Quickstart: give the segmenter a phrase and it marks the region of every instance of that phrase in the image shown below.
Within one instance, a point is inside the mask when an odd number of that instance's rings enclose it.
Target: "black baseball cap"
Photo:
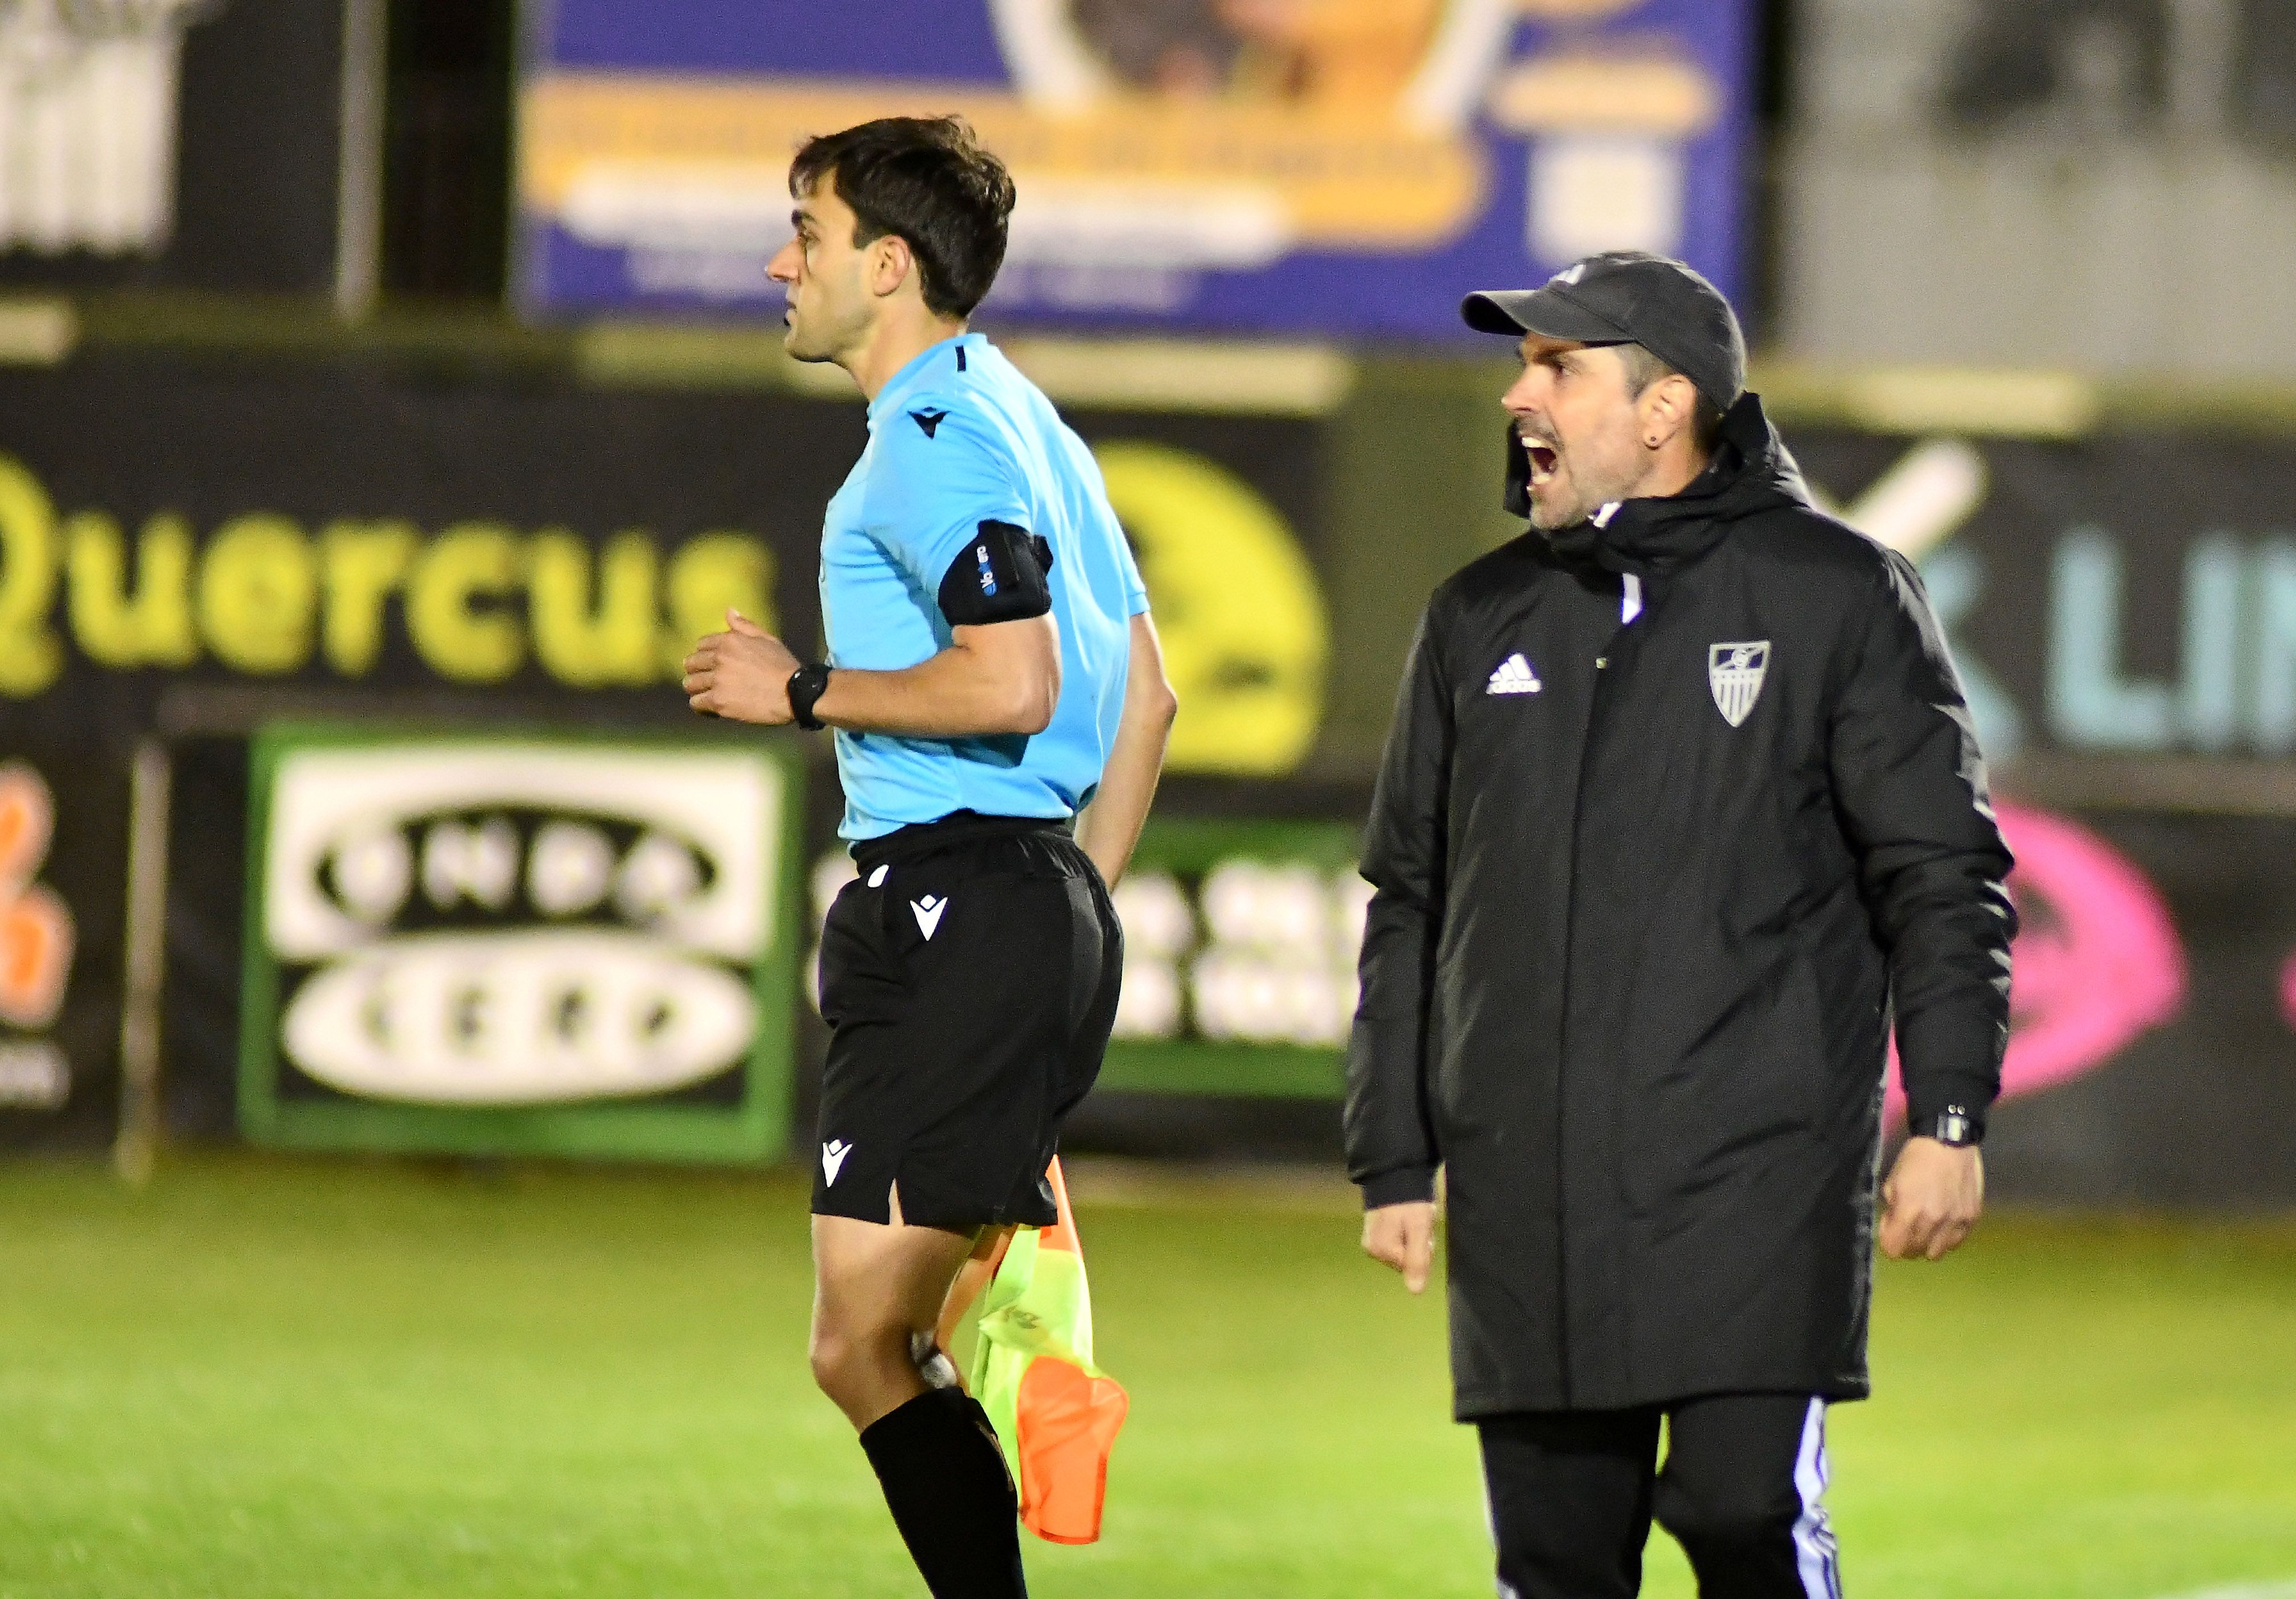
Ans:
[[[1591,256],[1563,270],[1540,289],[1488,291],[1470,294],[1462,304],[1462,317],[1476,331],[1517,338],[1527,333],[1595,345],[1638,344],[1684,375],[1719,410],[1727,410],[1744,390],[1746,358],[1742,332],[1726,299],[1706,278],[1680,260],[1640,251],[1614,251]]]

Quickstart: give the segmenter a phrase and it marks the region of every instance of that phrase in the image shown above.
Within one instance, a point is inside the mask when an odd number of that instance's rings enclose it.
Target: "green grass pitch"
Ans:
[[[0,1167],[0,1595],[8,1599],[307,1599],[911,1595],[918,1593],[861,1456],[834,1411],[810,1389],[802,1356],[808,1292],[803,1190],[796,1179],[553,1169],[501,1171],[238,1158],[177,1160],[139,1193],[89,1166]],[[2296,1224],[2126,1222],[1997,1217],[1945,1267],[1882,1267],[1876,1319],[1877,1400],[1835,1412],[1833,1513],[1852,1595],[2148,1599],[2210,1592],[2296,1595]],[[1054,1597],[1488,1595],[1491,1588],[1471,1435],[1447,1423],[1439,1295],[1415,1302],[1355,1250],[1356,1221],[1338,1187],[1169,1178],[1085,1163],[1073,1174],[1106,1365],[1130,1388],[1134,1414],[1115,1456],[1104,1542],[1086,1550],[1029,1545],[1034,1591]],[[1687,1573],[1660,1533],[1646,1592],[1682,1599]]]

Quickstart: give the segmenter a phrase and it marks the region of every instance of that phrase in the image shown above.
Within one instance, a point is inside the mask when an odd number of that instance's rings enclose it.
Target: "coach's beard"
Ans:
[[[1583,496],[1573,495],[1557,496],[1554,492],[1557,470],[1551,470],[1546,481],[1525,488],[1529,507],[1529,521],[1534,529],[1551,536],[1587,523],[1601,501],[1587,503]],[[1549,497],[1543,503],[1539,496],[1544,489]]]
[[[1540,506],[1537,500],[1532,499],[1529,521],[1535,529],[1551,536],[1587,523],[1590,512],[1586,509],[1573,507],[1567,511],[1559,507],[1549,508]]]

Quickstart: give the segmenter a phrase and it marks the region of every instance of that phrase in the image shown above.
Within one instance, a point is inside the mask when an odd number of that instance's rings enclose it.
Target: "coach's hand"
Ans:
[[[1885,1210],[1880,1233],[1881,1246],[1892,1259],[1939,1260],[1967,1237],[1979,1218],[1983,1201],[1983,1167],[1977,1147],[1955,1147],[1928,1137],[1913,1137],[1901,1150],[1882,1190]]]
[[[1385,1206],[1365,1211],[1362,1245],[1367,1254],[1400,1272],[1410,1292],[1417,1295],[1425,1289],[1431,1274],[1437,1206],[1431,1202],[1414,1201]]]
[[[788,693],[789,679],[801,663],[782,642],[736,611],[727,611],[728,630],[703,637],[685,661],[683,685],[693,709],[732,719],[768,726],[786,725],[794,719]]]

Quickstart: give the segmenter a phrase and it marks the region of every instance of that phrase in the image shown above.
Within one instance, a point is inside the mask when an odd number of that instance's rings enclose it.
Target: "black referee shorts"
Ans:
[[[824,925],[820,974],[822,1012],[832,1032],[824,1066],[813,1212],[886,1223],[890,1193],[897,1183],[905,1222],[967,1232],[989,1225],[1050,1226],[1055,1211],[1046,1176],[1063,1121],[1095,1081],[1116,1014],[1122,966],[1122,932],[1099,873],[1060,823],[960,814],[864,843],[855,851],[859,874],[835,899]]]

